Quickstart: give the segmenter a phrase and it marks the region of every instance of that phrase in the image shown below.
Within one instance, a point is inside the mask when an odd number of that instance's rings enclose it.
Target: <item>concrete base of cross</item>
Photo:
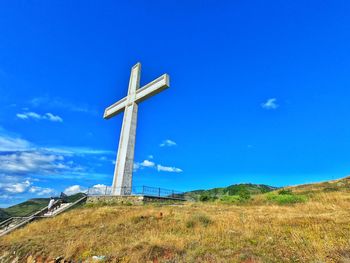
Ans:
[[[169,203],[177,202],[181,202],[186,201],[185,199],[181,199],[168,197],[158,197],[154,196],[136,195],[117,196],[113,195],[103,195],[99,196],[89,196],[87,199],[86,204],[92,204],[90,205],[96,204],[117,205],[142,205],[146,203],[164,203],[171,202]]]

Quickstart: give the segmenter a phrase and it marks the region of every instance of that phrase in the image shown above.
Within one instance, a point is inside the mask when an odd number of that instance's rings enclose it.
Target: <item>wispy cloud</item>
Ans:
[[[134,165],[133,170],[136,171],[143,168],[148,167],[155,167],[155,163],[152,161],[145,159],[147,160],[145,160],[141,162],[135,162]]]
[[[44,115],[44,119],[47,119],[54,122],[63,122],[63,120],[60,116],[56,115],[54,115],[51,113],[47,113]]]
[[[64,162],[64,157],[60,155],[49,154],[42,152],[31,151],[33,152],[17,152],[3,153],[0,157],[0,172],[17,174],[24,173],[26,174],[31,173],[42,173],[40,174],[56,173],[63,170],[74,170],[74,167],[69,166],[67,162]]]
[[[165,140],[160,144],[160,147],[168,147],[175,146],[178,144],[174,141],[169,139]]]
[[[96,184],[89,189],[80,185],[74,185],[67,187],[64,191],[64,193],[68,195],[72,195],[78,193],[85,193],[89,190],[90,191],[94,194],[105,194],[106,192],[106,188],[108,188],[106,185],[102,184]]]
[[[140,165],[144,167],[154,167],[155,165],[155,163],[151,161],[147,160],[144,160]]]
[[[265,100],[265,102],[261,104],[261,107],[268,110],[275,109],[276,109],[280,106],[277,103],[277,99],[275,98],[270,98],[269,100],[268,98],[266,102]]]
[[[88,113],[93,114],[97,114],[96,110],[92,109],[86,105],[80,105],[76,103],[73,103],[61,98],[52,98],[48,96],[45,96],[41,97],[37,97],[30,100],[30,104],[35,107],[41,107],[43,106],[51,108],[63,109],[76,112]]]
[[[57,175],[66,173],[70,173],[73,176],[79,173],[86,172],[86,168],[76,163],[74,160],[78,160],[82,158],[98,158],[105,155],[115,154],[113,151],[87,148],[81,147],[40,147],[26,140],[16,136],[4,135],[3,129],[0,133],[0,172],[9,174],[28,175],[32,174],[39,175]]]
[[[16,135],[9,132],[0,127],[0,206],[6,206],[10,204],[36,196],[46,196],[56,194],[55,188],[60,186],[53,185],[53,188],[50,184],[51,180],[61,179],[62,181],[69,180],[89,182],[104,180],[112,175],[106,174],[95,170],[97,167],[95,162],[105,155],[109,161],[111,155],[116,153],[113,151],[83,147],[77,147],[57,146],[53,147],[47,146],[40,146]],[[39,181],[42,185],[37,185]]]
[[[31,144],[27,141],[23,139],[19,138],[15,138],[3,135],[0,135],[0,151],[17,151],[28,150],[31,146]]]
[[[2,151],[3,152],[36,151],[50,153],[58,154],[66,156],[70,156],[77,155],[81,156],[90,155],[114,155],[115,153],[114,151],[110,150],[94,149],[86,147],[74,147],[62,146],[44,147],[40,147],[28,141],[17,136],[7,135],[0,129],[0,155]]]
[[[12,194],[10,193],[16,194],[25,192],[30,186],[32,184],[28,181],[30,180],[26,180],[22,182],[12,183],[0,183],[0,189],[4,190],[6,192]]]
[[[64,191],[64,193],[68,195],[72,195],[78,193],[85,192],[86,190],[86,188],[81,187],[83,186],[77,185],[73,185],[69,187],[67,187]]]
[[[63,122],[63,120],[60,116],[52,114],[52,113],[39,114],[35,112],[26,112],[22,113],[17,113],[16,116],[19,119],[26,120],[30,119],[37,120],[46,120],[54,122]]]
[[[157,165],[157,169],[160,173],[160,171],[165,172],[171,172],[178,173],[182,172],[182,169],[174,167],[164,166],[159,164]]]
[[[146,159],[142,162],[135,162],[134,165],[134,171],[145,168],[150,168],[155,169],[159,172],[172,172],[179,173],[183,171],[182,169],[174,167],[166,166],[160,165],[162,164],[157,164],[154,162]]]
[[[46,147],[42,149],[52,152],[58,153],[64,155],[78,155],[82,156],[87,155],[114,155],[115,153],[114,151],[108,150],[95,149],[84,147],[70,147],[62,146],[59,146],[55,147]]]
[[[45,187],[41,187],[33,185],[33,181],[27,178],[24,178],[16,176],[12,176],[0,174],[2,178],[2,180],[0,184],[0,199],[5,199],[20,195],[21,194],[28,193],[37,195],[38,196],[44,196],[46,195],[55,193],[54,189]]]
[[[51,188],[41,187],[36,186],[32,186],[29,188],[29,192],[32,193],[34,193],[38,195],[39,196],[44,196],[55,193],[55,190]]]

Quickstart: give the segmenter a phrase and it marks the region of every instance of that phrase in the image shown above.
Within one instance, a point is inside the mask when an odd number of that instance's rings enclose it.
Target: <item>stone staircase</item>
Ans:
[[[72,203],[63,203],[59,205],[58,201],[55,202],[53,207],[55,207],[55,208],[52,212],[48,212],[48,211],[47,207],[27,217],[12,217],[2,222],[0,222],[0,237],[5,235],[35,220],[37,220],[43,218],[49,218],[54,217],[64,212],[87,199],[87,196],[84,196]]]

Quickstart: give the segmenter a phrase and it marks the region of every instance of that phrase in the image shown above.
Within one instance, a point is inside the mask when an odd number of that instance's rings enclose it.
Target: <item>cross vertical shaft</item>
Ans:
[[[137,116],[138,110],[138,106],[135,101],[136,91],[139,87],[140,79],[141,64],[139,63],[132,68],[130,78],[127,97],[120,137],[115,169],[114,173],[114,177],[112,186],[112,190],[114,195],[126,195],[130,194],[132,185],[133,159],[134,161],[134,148],[136,137]]]

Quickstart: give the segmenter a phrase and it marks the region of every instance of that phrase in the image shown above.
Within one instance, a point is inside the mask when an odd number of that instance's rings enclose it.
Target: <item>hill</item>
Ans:
[[[260,184],[234,184],[236,185],[231,185],[227,187],[209,189],[207,190],[199,190],[191,191],[184,194],[197,200],[205,201],[210,200],[214,200],[219,198],[223,196],[243,196],[260,194],[269,192],[277,189],[279,188],[271,186]]]
[[[0,222],[10,217],[10,215],[8,213],[7,214],[5,210],[0,208]]]
[[[6,213],[12,217],[21,217],[28,216],[33,213],[33,212],[38,211],[48,205],[49,199],[50,198],[34,198],[16,205],[3,209]]]
[[[303,194],[314,193],[312,194],[319,193],[323,193],[341,191],[349,191],[350,189],[350,176],[339,179],[317,183],[313,183],[294,186],[285,187],[286,189],[290,189],[297,193]]]
[[[60,257],[74,262],[89,261],[100,258],[108,262],[281,262],[350,262],[349,226],[350,210],[350,177],[334,181],[288,187],[260,194],[255,194],[239,202],[228,202],[220,198],[204,202],[188,202],[182,205],[163,206],[158,204],[142,206],[87,206],[72,210],[57,217],[35,222],[0,239],[0,258],[5,259],[9,262],[16,258],[21,262],[30,257],[43,261]]]

